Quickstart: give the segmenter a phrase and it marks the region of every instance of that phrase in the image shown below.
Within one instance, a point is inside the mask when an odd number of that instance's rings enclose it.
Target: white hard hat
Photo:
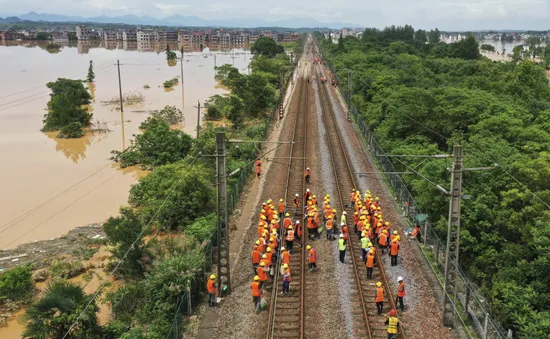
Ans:
[[[294,195],[297,197],[300,195],[297,193]]]
[[[403,281],[403,279],[400,275],[397,280],[399,281],[397,282]]]
[[[311,168],[307,167],[308,170]]]
[[[345,226],[346,224],[343,222],[341,222],[341,226]]]
[[[300,221],[298,220],[297,219],[296,224],[300,224]]]
[[[340,238],[344,238],[344,234],[342,232],[340,235]]]
[[[310,189],[309,188],[305,191],[310,192]]]
[[[342,214],[345,215],[347,214],[346,211],[343,211]]]

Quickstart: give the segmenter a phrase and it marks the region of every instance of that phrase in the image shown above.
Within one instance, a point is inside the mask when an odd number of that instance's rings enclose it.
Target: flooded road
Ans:
[[[161,109],[166,105],[174,105],[182,109],[182,80],[170,91],[161,87],[164,81],[180,76],[181,70],[180,63],[168,66],[164,52],[165,45],[157,51],[135,50],[130,46],[125,50],[116,43],[114,49],[96,48],[81,44],[77,47],[64,47],[57,53],[51,53],[38,46],[0,46],[0,58],[4,64],[0,86],[0,155],[2,162],[0,175],[0,248],[13,248],[22,243],[59,237],[74,227],[104,220],[117,213],[120,206],[126,204],[130,186],[146,173],[136,168],[120,169],[109,160],[111,150],[120,150],[129,145],[141,122],[146,119],[150,110]],[[95,81],[94,100],[90,106],[96,120],[104,121],[111,131],[107,133],[89,132],[82,139],[57,139],[55,133],[40,133],[50,91],[44,85],[61,77],[85,79],[90,59],[94,62]],[[218,52],[207,50],[203,52],[186,52],[184,56],[184,77],[183,92],[185,121],[182,129],[195,136],[197,109],[193,107],[200,101],[202,106],[209,96],[226,92],[217,86],[214,77],[214,65],[233,64],[244,73],[251,56],[241,50]],[[109,105],[104,102],[118,98],[119,93],[116,60],[119,59],[123,94],[141,94],[145,97],[142,104],[125,107],[123,120],[117,104]]]

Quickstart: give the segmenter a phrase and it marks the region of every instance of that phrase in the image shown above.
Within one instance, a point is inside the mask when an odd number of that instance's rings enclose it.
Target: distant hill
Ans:
[[[338,29],[344,27],[349,27],[354,28],[359,26],[345,23],[323,23],[313,19],[297,18],[274,21],[269,21],[261,19],[238,19],[216,20],[208,20],[195,16],[190,16],[174,15],[159,19],[149,16],[144,16],[128,15],[111,17],[106,15],[91,17],[68,16],[64,15],[31,12],[17,17],[22,20],[56,22],[87,22],[115,24],[115,23],[135,25],[181,26],[212,27],[238,27],[245,28],[268,27],[305,28],[325,28]]]

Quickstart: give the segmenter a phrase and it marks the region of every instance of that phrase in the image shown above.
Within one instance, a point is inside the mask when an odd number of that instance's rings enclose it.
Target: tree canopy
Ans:
[[[255,54],[263,55],[271,57],[275,57],[277,54],[284,53],[284,48],[277,44],[275,40],[269,37],[265,36],[260,36],[254,43],[250,48],[251,53],[257,55]]]

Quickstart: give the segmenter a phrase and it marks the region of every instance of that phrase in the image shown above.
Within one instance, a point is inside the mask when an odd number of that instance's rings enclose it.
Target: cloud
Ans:
[[[153,4],[154,7],[162,11],[162,13],[169,15],[173,14],[177,14],[181,13],[182,10],[190,8],[191,6],[187,4],[171,4],[162,3],[158,4]]]

